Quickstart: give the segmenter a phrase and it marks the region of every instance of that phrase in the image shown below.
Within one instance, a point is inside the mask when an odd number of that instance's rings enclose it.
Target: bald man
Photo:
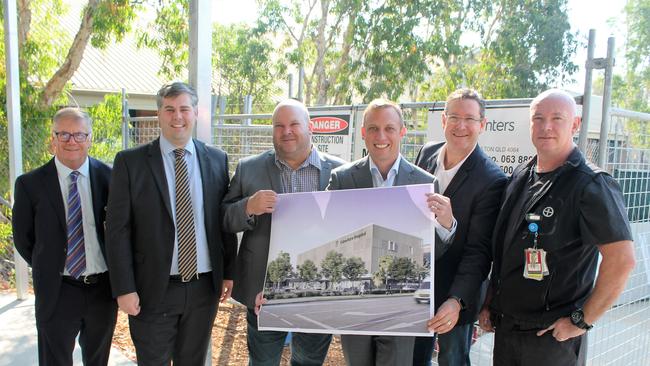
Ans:
[[[490,289],[479,319],[482,329],[495,332],[494,365],[585,365],[587,343],[586,334],[620,294],[635,263],[631,233],[620,187],[610,175],[587,161],[574,144],[572,138],[580,126],[574,99],[562,90],[548,90],[536,97],[530,105],[530,135],[537,154],[535,158],[515,169],[506,188],[493,237],[493,265]],[[480,266],[461,268],[461,277],[471,281],[470,272]],[[603,256],[596,276],[599,252]],[[474,283],[480,284],[480,274]]]
[[[232,297],[248,307],[247,322],[247,342],[249,353],[249,365],[279,366],[287,332],[259,331],[257,327],[257,316],[263,300],[262,293],[268,256],[271,226],[271,214],[275,207],[278,193],[307,192],[325,190],[332,170],[345,162],[340,159],[317,151],[311,142],[312,133],[308,110],[301,102],[289,99],[277,104],[272,116],[274,149],[240,160],[230,184],[229,191],[224,199],[225,210],[224,229],[229,232],[244,232],[239,250]],[[291,365],[319,365],[324,362],[331,340],[331,335],[294,333],[292,339]]]

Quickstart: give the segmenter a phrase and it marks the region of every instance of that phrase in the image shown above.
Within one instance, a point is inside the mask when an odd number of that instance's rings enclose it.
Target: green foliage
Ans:
[[[104,49],[113,41],[118,42],[122,41],[125,34],[131,31],[132,21],[135,19],[136,11],[141,10],[140,6],[132,1],[128,0],[113,0],[109,1],[100,1],[94,12],[94,19],[92,29],[91,43],[95,48]]]
[[[324,258],[321,263],[321,275],[326,278],[332,281],[332,284],[339,283],[342,277],[344,262],[342,254],[334,251],[329,251]]]
[[[318,271],[316,266],[312,260],[306,260],[302,265],[298,266],[298,270],[299,276],[303,281],[310,282],[316,280],[318,277]]]
[[[278,287],[283,281],[287,279],[293,268],[290,262],[290,257],[289,253],[283,252],[281,251],[278,255],[276,259],[269,263],[267,269],[268,280],[273,283]]]
[[[122,148],[122,140],[121,95],[117,94],[107,94],[104,99],[103,103],[88,108],[87,111],[93,121],[93,126],[92,137],[93,139],[89,154],[95,158],[111,164],[115,156]]]
[[[415,265],[410,258],[406,257],[396,257],[392,262],[389,268],[390,277],[401,282],[403,282],[410,278],[415,277]]]
[[[342,269],[342,273],[347,279],[351,281],[355,281],[359,279],[363,275],[366,273],[365,264],[360,257],[352,257],[346,259]]]
[[[378,270],[373,274],[373,280],[374,284],[378,287],[382,285],[382,284],[386,284],[388,279],[390,275],[390,269],[393,263],[394,257],[390,255],[385,255],[379,258],[378,266]]]
[[[275,81],[282,78],[286,71],[286,65],[282,62],[272,61],[273,45],[259,30],[238,24],[226,26],[215,24],[213,34],[213,64],[220,81],[219,89],[215,92],[220,95],[227,95],[229,99],[241,102],[246,95],[250,95],[254,97],[256,107],[262,104],[263,112],[272,109],[272,97],[280,92],[279,88],[275,85]],[[243,104],[232,106],[228,113],[244,113]]]
[[[169,79],[173,79],[178,78],[186,67],[189,61],[189,1],[175,0],[160,0],[155,2],[156,18],[147,28],[137,32],[138,40],[138,46],[143,47],[147,47],[158,51],[163,60],[159,74]]]

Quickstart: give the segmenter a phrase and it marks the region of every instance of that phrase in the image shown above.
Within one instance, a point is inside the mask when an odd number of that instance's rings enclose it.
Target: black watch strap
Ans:
[[[587,324],[584,320],[584,313],[582,309],[577,309],[571,313],[570,318],[572,324],[581,329],[588,330],[589,330],[594,327],[592,326],[594,325]]]

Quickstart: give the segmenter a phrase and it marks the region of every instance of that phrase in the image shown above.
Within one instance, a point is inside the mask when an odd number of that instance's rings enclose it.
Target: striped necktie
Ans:
[[[80,197],[79,195],[77,181],[80,173],[74,170],[70,175],[71,182],[69,186],[69,191],[67,203],[68,208],[67,221],[67,242],[68,246],[67,251],[66,268],[69,274],[74,278],[78,278],[83,274],[86,269],[86,261],[84,239],[82,214]]]
[[[188,171],[186,162],[184,158],[186,150],[183,148],[174,150],[175,158],[175,190],[176,226],[178,242],[178,268],[183,281],[187,281],[197,274],[196,241],[193,210],[189,184]]]

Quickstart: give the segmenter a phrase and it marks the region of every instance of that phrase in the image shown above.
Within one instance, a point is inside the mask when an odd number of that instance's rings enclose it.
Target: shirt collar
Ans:
[[[479,144],[475,144],[474,148],[458,163],[452,168],[450,169],[446,169],[444,165],[444,159],[446,155],[446,151],[448,147],[447,143],[446,142],[442,148],[441,147],[440,153],[437,158],[437,162],[436,163],[438,168],[436,168],[442,171],[447,171],[452,170],[461,166],[474,151],[478,145]]]
[[[312,165],[320,171],[321,169],[321,164],[320,157],[316,148],[312,146],[311,152],[307,158],[296,170],[298,170],[308,165]],[[284,166],[291,169],[287,163],[281,159],[279,157],[276,153],[275,156],[275,164],[280,168]]]
[[[162,135],[160,135],[160,148],[163,155],[169,155],[173,156],[173,151],[178,148],[170,142]],[[190,138],[184,148],[190,155],[195,155],[195,146],[192,139]]]
[[[70,168],[65,165],[55,156],[55,164],[57,171],[58,176],[61,178],[67,178],[74,170]],[[89,160],[87,156],[84,162],[76,171],[80,172],[80,176],[89,177]]]
[[[401,154],[399,154],[396,160],[392,166],[391,167],[387,175],[387,179],[391,174],[393,171],[393,175],[397,175],[399,171],[399,167],[401,159]],[[378,168],[370,156],[369,154],[368,156],[368,160],[370,165],[370,169],[372,173],[373,172],[377,174],[381,174]]]

